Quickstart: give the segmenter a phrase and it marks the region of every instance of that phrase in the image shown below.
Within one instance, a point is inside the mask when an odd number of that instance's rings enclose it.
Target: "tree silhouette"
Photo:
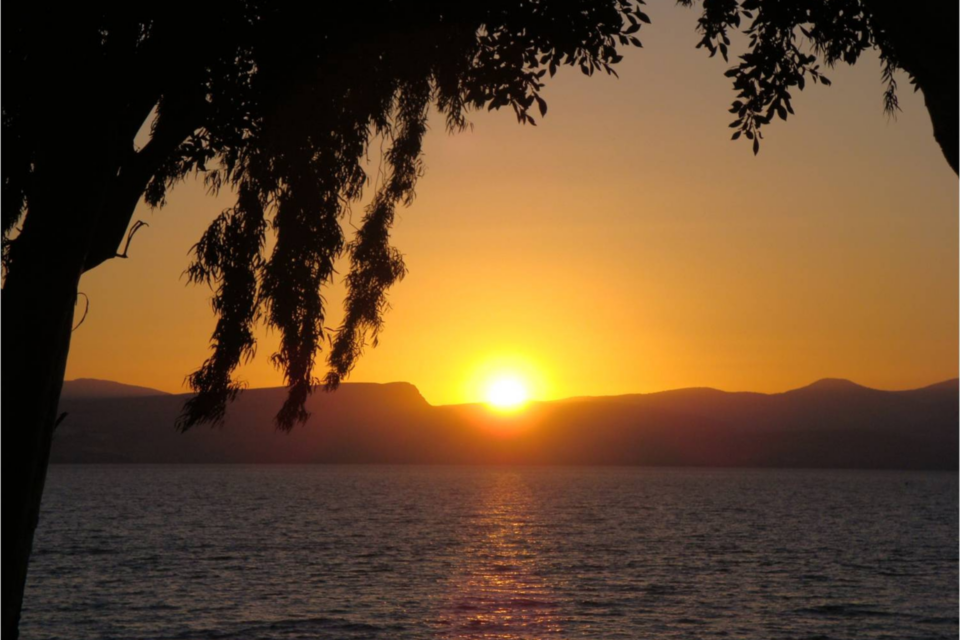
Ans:
[[[7,11],[3,55],[7,80],[2,123],[7,152],[3,166],[3,413],[14,484],[8,483],[5,547],[9,573],[3,596],[3,631],[15,638],[29,557],[57,414],[80,275],[118,255],[138,201],[161,206],[168,190],[189,175],[201,174],[212,191],[232,189],[237,201],[214,220],[195,247],[187,277],[213,286],[216,321],[210,357],[187,379],[195,393],[177,423],[181,429],[222,420],[227,404],[240,390],[231,373],[256,350],[252,327],[261,320],[280,331],[280,348],[271,358],[284,375],[290,393],[276,420],[283,430],[305,420],[304,401],[315,386],[337,387],[381,329],[388,288],[405,274],[402,257],[388,242],[397,205],[410,204],[422,169],[420,155],[428,108],[437,108],[452,131],[464,128],[469,110],[510,108],[520,123],[531,124],[548,109],[538,91],[560,66],[612,73],[626,46],[641,46],[637,34],[648,19],[639,0],[492,0],[472,4],[416,0],[302,4],[250,1],[190,4],[189,14],[165,3],[121,7],[104,3],[69,6],[52,15],[26,3]],[[904,68],[925,93],[939,143],[956,171],[956,69],[938,63],[952,39],[952,22],[906,17],[891,3],[842,1],[704,0],[701,45],[728,58],[729,30],[744,24],[750,47],[729,73],[737,90],[735,133],[758,145],[762,127],[792,112],[790,90],[823,78],[816,60],[854,62],[866,48],[878,47],[886,66],[886,108],[897,109],[893,69]],[[339,221],[367,184],[362,161],[373,139],[385,140],[387,177],[375,193],[355,237],[346,239]],[[331,333],[323,329],[327,307],[321,291],[333,278],[335,260],[345,253],[350,260],[343,325]],[[327,373],[322,381],[315,376],[316,356],[328,338]],[[150,141],[138,150],[133,143],[139,129],[152,118]],[[812,51],[801,53],[800,40],[810,40]],[[917,43],[935,43],[935,56]],[[275,240],[267,256],[267,236]]]
[[[883,109],[892,116],[899,110],[895,73],[899,68],[907,72],[916,89],[923,91],[937,141],[953,171],[958,172],[958,119],[956,7],[945,3],[916,3],[909,5],[888,0],[810,0],[786,1],[762,0],[705,0],[697,28],[703,37],[696,46],[706,48],[712,57],[718,53],[727,61],[732,44],[728,32],[742,28],[749,48],[726,73],[738,94],[729,111],[735,115],[733,139],[743,138],[752,141],[754,153],[759,151],[762,127],[793,113],[791,90],[803,90],[807,80],[831,84],[822,74],[820,63],[832,66],[839,62],[854,64],[865,50],[877,49],[882,63]],[[681,5],[692,6],[695,0],[679,0]]]
[[[70,337],[72,315],[80,275],[116,256],[139,199],[160,206],[169,188],[190,174],[201,173],[212,190],[234,189],[237,203],[217,217],[195,247],[189,278],[213,285],[217,318],[211,357],[187,379],[197,394],[186,404],[179,428],[221,420],[227,403],[239,391],[230,374],[255,348],[251,326],[260,318],[279,330],[280,346],[272,361],[283,371],[290,394],[276,421],[284,430],[305,419],[304,402],[315,384],[315,356],[325,339],[323,287],[331,282],[336,258],[346,251],[350,261],[345,322],[332,337],[326,385],[336,386],[381,326],[387,288],[405,273],[401,256],[388,242],[396,205],[413,199],[428,106],[436,105],[452,130],[464,128],[467,109],[511,109],[520,122],[532,123],[547,107],[538,94],[545,76],[561,64],[610,72],[646,17],[635,0],[572,0],[520,3],[510,0],[475,3],[375,1],[334,6],[327,3],[220,2],[191,5],[189,15],[164,3],[72,6],[53,16],[32,5],[9,12],[3,50],[8,83],[3,104],[3,129],[9,157],[3,168],[4,303],[3,414],[16,489],[8,490],[5,542],[9,573],[3,596],[3,632],[15,637],[33,532],[36,524]],[[387,140],[387,178],[374,196],[356,238],[346,240],[340,218],[360,196],[366,179],[361,161],[375,135]],[[136,150],[134,138],[151,113],[155,114],[149,143]],[[276,239],[270,255],[265,255],[266,234]]]

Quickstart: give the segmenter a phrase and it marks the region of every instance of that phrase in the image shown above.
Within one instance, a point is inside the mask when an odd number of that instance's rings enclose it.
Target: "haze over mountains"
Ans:
[[[248,389],[229,409],[223,428],[200,427],[182,435],[172,425],[186,397],[107,381],[83,380],[65,382],[60,410],[69,413],[55,434],[52,462],[199,463],[401,463],[488,464],[596,464],[698,466],[943,469],[958,468],[958,402],[960,387],[956,379],[912,391],[879,391],[847,381],[830,379],[780,394],[734,393],[702,388],[653,393],[532,403],[517,414],[497,414],[481,404],[430,406],[410,383],[349,383],[333,394],[317,392],[309,399],[310,422],[288,434],[276,431],[272,421],[285,396],[284,388]]]

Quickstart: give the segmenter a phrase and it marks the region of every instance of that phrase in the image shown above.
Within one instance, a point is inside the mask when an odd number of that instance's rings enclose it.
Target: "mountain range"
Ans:
[[[499,414],[480,404],[431,406],[409,383],[347,383],[334,393],[317,392],[308,399],[311,421],[289,433],[278,432],[271,421],[285,398],[285,388],[247,389],[229,408],[224,426],[179,433],[172,426],[187,396],[105,381],[79,380],[65,382],[60,409],[68,414],[55,433],[52,463],[338,463],[523,464],[933,469],[958,469],[958,404],[960,385],[956,379],[910,391],[880,391],[844,380],[828,379],[785,393],[767,394],[695,388],[655,393],[536,402],[513,414]]]

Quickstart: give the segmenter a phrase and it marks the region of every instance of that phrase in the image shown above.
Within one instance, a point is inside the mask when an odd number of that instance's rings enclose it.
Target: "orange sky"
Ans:
[[[732,390],[782,391],[830,375],[881,388],[913,388],[958,375],[958,181],[934,143],[921,96],[901,77],[901,115],[893,122],[882,114],[880,66],[873,56],[829,72],[833,87],[810,86],[793,101],[798,116],[769,126],[759,158],[746,145],[730,142],[728,107],[733,95],[723,62],[696,49],[695,12],[659,4],[649,10],[654,23],[644,31],[644,50],[629,50],[616,79],[562,71],[544,90],[550,113],[536,128],[519,126],[511,112],[473,114],[473,130],[451,137],[436,118],[425,145],[426,172],[413,205],[400,213],[394,236],[411,272],[391,293],[392,308],[378,349],[368,350],[351,381],[411,381],[434,404],[481,400],[484,381],[499,371],[517,372],[540,399],[653,391],[690,385]],[[80,288],[92,301],[88,318],[74,334],[66,378],[96,377],[180,392],[184,377],[205,359],[214,321],[205,288],[184,285],[188,250],[229,197],[210,198],[198,182],[178,186],[160,212],[143,207],[133,217],[150,223],[134,240],[128,260],[114,260],[84,276]],[[283,380],[267,361],[278,337],[261,329],[257,358],[238,375],[252,386],[278,386]],[[342,289],[335,287],[326,297],[333,307],[326,325],[337,326]]]

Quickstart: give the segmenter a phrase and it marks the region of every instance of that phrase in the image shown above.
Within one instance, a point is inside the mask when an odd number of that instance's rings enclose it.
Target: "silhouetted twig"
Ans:
[[[78,297],[83,296],[85,300],[85,309],[81,318],[79,322],[73,327],[71,331],[75,331],[82,325],[86,318],[89,310],[89,298],[86,294],[82,292],[78,292]]]
[[[142,227],[148,227],[149,224],[139,219],[131,228],[128,233],[123,252],[118,254],[117,257],[126,259],[128,257],[127,253],[134,234]]]

